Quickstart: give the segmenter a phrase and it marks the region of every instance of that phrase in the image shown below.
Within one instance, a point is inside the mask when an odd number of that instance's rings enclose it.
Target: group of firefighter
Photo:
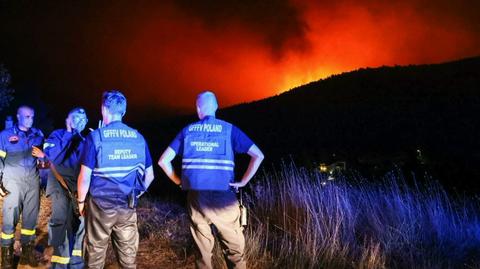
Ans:
[[[46,194],[51,200],[51,215],[48,225],[48,244],[53,247],[53,253],[46,265],[50,268],[103,268],[109,241],[111,241],[120,268],[136,268],[136,257],[139,241],[136,210],[137,200],[148,188],[154,178],[151,156],[146,141],[139,132],[122,122],[127,106],[127,99],[121,91],[112,90],[103,92],[101,105],[102,125],[96,130],[85,131],[88,121],[85,109],[76,106],[69,112],[65,120],[65,128],[55,130],[45,139],[41,131],[33,127],[34,108],[24,105],[17,109],[17,124],[0,132],[0,195],[2,199],[1,268],[15,268],[15,253],[21,252],[18,264],[38,267],[39,263],[36,254],[36,233],[40,194],[39,167],[48,168]],[[212,253],[215,240],[212,225],[217,229],[229,268],[247,268],[244,256],[245,241],[240,221],[241,213],[235,191],[247,184],[256,172],[264,157],[259,148],[238,127],[214,117],[219,104],[213,92],[205,91],[196,96],[196,107],[199,120],[182,129],[160,157],[158,163],[170,180],[187,192],[187,205],[190,218],[190,231],[198,248],[196,268],[212,268]],[[235,153],[244,153],[250,155],[250,161],[243,176],[234,178]],[[181,157],[182,171],[178,174],[171,163],[177,155]],[[21,218],[20,238],[21,248],[15,250],[16,228]]]

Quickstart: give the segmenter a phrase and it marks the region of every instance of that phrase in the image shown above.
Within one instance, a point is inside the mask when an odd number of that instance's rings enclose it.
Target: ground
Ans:
[[[181,250],[170,247],[167,242],[157,239],[141,238],[139,248],[137,255],[137,268],[194,268],[193,260],[193,256],[190,254],[181,253]],[[41,203],[37,229],[36,250],[36,255],[40,264],[37,268],[49,268],[49,261],[53,251],[51,247],[48,247],[48,222],[51,212],[51,201],[43,195],[41,195]],[[120,268],[116,263],[111,247],[110,246],[107,255],[106,269],[112,269]],[[15,243],[15,263],[18,263],[19,258],[21,251],[21,246],[19,241],[21,224],[17,226],[16,236],[17,240]],[[18,268],[33,268],[29,266],[18,266]],[[3,205],[3,198],[0,201],[0,209]]]

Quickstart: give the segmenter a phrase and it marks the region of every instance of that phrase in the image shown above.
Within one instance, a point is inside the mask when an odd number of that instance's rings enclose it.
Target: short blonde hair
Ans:
[[[117,90],[111,90],[103,92],[102,105],[106,108],[107,108],[110,113],[115,114],[119,114],[123,116],[126,112],[127,104],[126,96],[125,98],[124,94]]]

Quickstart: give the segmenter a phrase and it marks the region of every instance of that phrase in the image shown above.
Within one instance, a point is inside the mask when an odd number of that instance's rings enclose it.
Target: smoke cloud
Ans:
[[[383,1],[337,1],[271,0],[215,1],[170,0],[159,3],[155,1],[115,1],[107,3],[74,3],[23,1],[1,2],[0,15],[4,19],[1,26],[0,59],[15,72],[16,78],[22,80],[33,80],[48,92],[62,92],[55,98],[79,100],[84,103],[98,97],[103,89],[118,88],[125,91],[134,109],[173,108],[194,111],[195,94],[206,89],[216,91],[221,107],[271,96],[299,85],[335,74],[363,67],[433,63],[480,55],[480,18],[476,12],[480,9],[478,1],[405,1],[398,3],[387,3]]]

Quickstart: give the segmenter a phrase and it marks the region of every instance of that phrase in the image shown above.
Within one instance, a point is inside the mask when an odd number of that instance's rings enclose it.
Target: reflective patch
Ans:
[[[11,234],[6,234],[2,232],[1,235],[1,239],[5,239],[6,240],[14,238],[14,234],[13,233]]]
[[[54,147],[56,145],[53,143],[44,143],[43,148],[44,149],[51,147]]]
[[[35,229],[31,230],[29,229],[21,229],[21,233],[22,235],[26,235],[30,236],[35,234],[36,230]]]
[[[8,140],[10,143],[15,144],[19,141],[19,137],[17,135],[13,135],[9,137]]]
[[[65,257],[57,256],[53,255],[51,258],[51,262],[54,263],[65,264],[69,264],[70,260],[70,258],[69,257]]]
[[[0,156],[1,158],[5,158],[7,154],[5,151],[1,150],[0,151]]]
[[[74,249],[72,252],[72,256],[77,256],[81,257],[82,255],[82,250],[80,250]]]

